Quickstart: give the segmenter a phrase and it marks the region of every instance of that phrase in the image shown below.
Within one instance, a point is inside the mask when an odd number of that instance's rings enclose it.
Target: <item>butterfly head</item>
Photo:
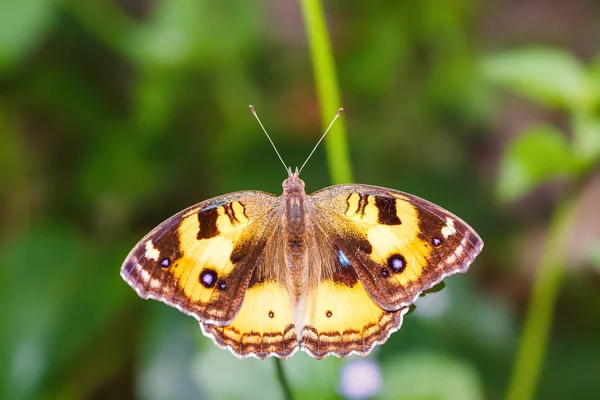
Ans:
[[[288,167],[288,178],[284,180],[282,186],[284,190],[284,194],[288,194],[294,192],[304,192],[305,184],[303,180],[299,178],[299,171],[297,166],[293,173],[291,167]]]

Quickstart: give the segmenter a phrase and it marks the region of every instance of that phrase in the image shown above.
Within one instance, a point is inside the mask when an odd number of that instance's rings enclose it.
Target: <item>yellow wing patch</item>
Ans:
[[[321,281],[317,287],[310,291],[307,295],[303,309],[301,343],[302,349],[314,357],[319,359],[331,354],[343,357],[353,354],[366,355],[377,344],[385,342],[391,333],[400,327],[406,308],[393,312],[385,311],[374,302],[359,281],[351,267],[339,272],[341,280],[328,279]]]
[[[229,325],[221,327],[209,324],[201,323],[201,329],[221,347],[230,349],[237,355],[243,357],[253,356],[262,359],[272,355],[284,358],[291,356],[298,348],[294,323],[294,311],[286,288],[273,280],[269,280],[254,285],[248,289],[239,312]]]
[[[396,253],[406,253],[412,256],[412,262],[417,267],[425,262],[425,258],[429,255],[431,248],[427,243],[422,241],[418,236],[420,231],[417,210],[411,203],[400,199],[390,199],[383,201],[372,195],[364,195],[356,192],[349,195],[345,215],[358,224],[366,235],[373,248],[371,258],[377,262],[386,262],[390,255]],[[387,224],[381,221],[388,221]],[[419,270],[414,272],[418,274]]]
[[[203,269],[209,267],[216,270],[219,275],[227,275],[233,270],[233,265],[229,258],[233,251],[234,244],[237,243],[239,236],[232,233],[226,235],[220,234],[211,238],[202,239],[198,240],[197,236],[200,229],[200,225],[197,218],[191,217],[184,218],[178,230],[181,247],[186,250],[184,255],[172,271],[178,277],[184,274],[184,279],[179,281],[186,294],[194,301],[202,300],[207,302],[210,298],[202,299],[203,290],[195,290],[200,288],[196,279],[188,280],[188,276],[198,277]]]
[[[212,213],[206,212],[204,218],[198,218],[197,213],[191,212],[184,216],[177,230],[180,246],[183,256],[174,263],[170,270],[173,276],[173,280],[177,284],[189,302],[205,304],[219,297],[219,289],[228,284],[227,279],[234,269],[231,257],[235,246],[242,240],[241,236],[249,221],[243,211],[243,206],[237,201],[215,208]]]
[[[361,232],[366,238],[371,246],[370,259],[377,264],[387,265],[393,255],[402,255],[404,264],[402,274],[389,274],[398,285],[406,285],[420,280],[432,249],[431,245],[419,237],[420,231],[418,213],[417,208],[401,196],[384,198],[372,195],[355,192],[347,196],[345,216],[355,223],[353,228]],[[450,231],[442,231],[446,233]]]

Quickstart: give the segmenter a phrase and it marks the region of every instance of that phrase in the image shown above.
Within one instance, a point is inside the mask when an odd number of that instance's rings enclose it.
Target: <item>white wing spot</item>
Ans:
[[[148,271],[144,269],[142,265],[138,263],[135,268],[139,271],[141,280],[142,281],[145,283],[149,282],[151,279],[151,275]]]
[[[157,279],[151,279],[149,284],[151,289],[159,289],[161,286],[161,281]]]
[[[461,240],[461,241],[459,245],[456,249],[453,254],[446,259],[446,264],[449,265],[455,264],[458,259],[462,254],[464,251],[465,247],[467,243],[467,239],[466,237]]]
[[[456,230],[454,224],[454,220],[449,217],[446,217],[446,226],[444,226],[441,230],[442,235],[447,239],[450,236],[455,234]]]
[[[160,254],[160,250],[156,249],[152,242],[150,240],[146,242],[145,247],[145,256],[146,258],[154,261],[158,261]]]

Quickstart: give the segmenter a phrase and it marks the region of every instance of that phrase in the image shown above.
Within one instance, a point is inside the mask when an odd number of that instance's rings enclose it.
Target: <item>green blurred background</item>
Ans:
[[[300,165],[322,132],[322,121],[303,15],[297,1],[121,0],[0,0],[0,399],[193,399],[282,398],[273,361],[238,360],[202,336],[196,321],[160,303],[140,300],[118,275],[121,264],[131,247],[149,230],[175,212],[207,198],[232,191],[254,189],[280,194],[285,172],[247,107],[253,103],[287,163]],[[316,361],[301,353],[282,363],[296,399],[358,398],[399,399],[600,398],[600,178],[598,163],[600,152],[600,61],[597,57],[600,6],[593,1],[474,0],[378,1],[325,1],[324,6],[339,83],[354,181],[400,189],[432,200],[467,220],[487,244],[468,274],[449,278],[445,290],[421,298],[401,329],[367,359]],[[319,148],[303,172],[309,193],[332,183],[324,147]]]

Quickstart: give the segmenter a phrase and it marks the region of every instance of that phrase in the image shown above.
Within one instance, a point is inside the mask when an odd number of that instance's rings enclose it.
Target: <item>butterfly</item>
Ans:
[[[462,220],[439,206],[408,193],[371,185],[349,184],[330,186],[308,195],[300,175],[301,170],[286,167],[288,177],[283,182],[283,193],[280,197],[259,191],[241,191],[209,199],[183,210],[157,226],[134,247],[123,263],[121,275],[140,297],[156,299],[196,318],[203,333],[220,347],[228,349],[239,358],[253,356],[262,359],[272,356],[286,359],[300,349],[318,359],[331,355],[345,357],[352,354],[365,355],[400,328],[404,316],[420,294],[441,282],[444,277],[466,270],[483,248],[483,242],[476,232]],[[340,113],[341,109],[319,141],[318,145]],[[251,110],[266,133],[252,106]]]

